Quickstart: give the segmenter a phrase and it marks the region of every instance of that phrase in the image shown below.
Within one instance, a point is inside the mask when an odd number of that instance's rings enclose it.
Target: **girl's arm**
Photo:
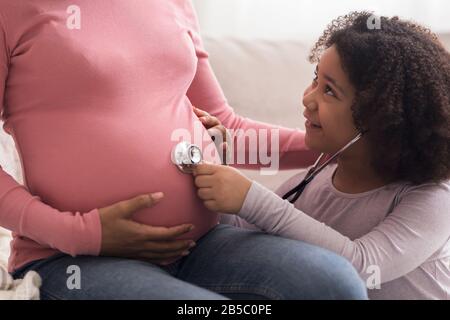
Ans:
[[[353,240],[295,208],[294,205],[257,183],[253,182],[238,215],[249,223],[253,224],[270,233],[293,239],[304,241],[333,251],[347,258],[354,266],[360,274],[365,279],[371,275],[368,271],[368,266],[376,266],[380,268],[381,282],[387,282],[403,276],[418,267],[440,248],[444,245],[450,236],[450,182],[438,184],[429,184],[409,188],[391,214],[370,232],[362,237]]]
[[[185,1],[185,10],[188,26],[190,30],[189,34],[193,40],[198,60],[196,75],[187,93],[188,97],[193,105],[205,111],[218,118],[225,127],[229,129],[242,129],[246,131],[250,129],[257,132],[262,129],[267,129],[267,150],[271,150],[272,143],[271,129],[279,129],[279,140],[280,169],[284,169],[305,167],[313,163],[318,153],[308,150],[305,144],[303,131],[276,126],[248,119],[237,115],[229,105],[217,80],[211,68],[208,58],[208,54],[205,50],[199,32],[197,17],[190,1]],[[245,151],[246,159],[249,159],[249,153],[258,154],[260,143],[257,149],[250,149],[246,144]],[[246,168],[259,168],[261,165],[258,158],[258,164],[254,165],[249,164],[232,166]],[[237,150],[234,150],[234,159],[236,159]],[[232,144],[238,146],[236,138]]]
[[[226,224],[241,228],[242,228],[250,230],[261,231],[261,229],[255,225],[253,224],[248,223],[247,221],[242,218],[238,217],[237,215],[221,214],[220,217],[220,223],[222,224]]]

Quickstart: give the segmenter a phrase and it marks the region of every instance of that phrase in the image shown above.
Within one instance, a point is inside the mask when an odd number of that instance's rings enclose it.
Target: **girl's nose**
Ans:
[[[315,111],[319,108],[318,107],[317,103],[313,102],[312,103],[305,105],[305,108],[309,110],[310,111]]]
[[[318,107],[318,105],[315,99],[314,94],[314,90],[313,90],[310,88],[306,90],[303,97],[303,105],[310,111],[315,111]]]
[[[314,111],[316,110],[318,106],[315,95],[316,90],[311,86],[309,86],[305,91],[303,94],[303,104],[307,110],[308,109],[310,111]]]

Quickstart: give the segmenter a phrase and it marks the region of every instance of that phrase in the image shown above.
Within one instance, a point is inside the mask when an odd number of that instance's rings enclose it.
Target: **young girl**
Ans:
[[[250,181],[231,167],[208,164],[199,165],[194,173],[198,194],[207,208],[220,212],[237,215],[232,224],[247,227],[256,227],[270,233],[311,243],[335,252],[349,259],[370,288],[369,297],[373,299],[446,299],[450,297],[450,62],[450,56],[432,33],[421,26],[394,18],[379,17],[380,28],[370,28],[371,13],[361,12],[340,17],[328,27],[311,52],[310,61],[317,63],[315,77],[305,92],[303,99],[307,144],[311,149],[333,155],[361,132],[362,137],[337,157],[337,161],[324,168],[305,188],[293,205],[282,197],[304,179],[306,173],[299,173],[280,186],[275,194],[254,181]]]

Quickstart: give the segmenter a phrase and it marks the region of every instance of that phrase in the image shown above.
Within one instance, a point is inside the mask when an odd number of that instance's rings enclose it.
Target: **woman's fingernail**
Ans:
[[[192,248],[197,245],[196,244],[195,242],[192,242],[189,244],[189,248]]]
[[[185,251],[181,253],[181,256],[186,256],[190,254],[190,252],[189,251]]]

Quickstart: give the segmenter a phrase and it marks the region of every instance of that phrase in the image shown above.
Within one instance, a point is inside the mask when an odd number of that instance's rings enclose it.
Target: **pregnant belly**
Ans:
[[[152,122],[136,119],[128,124],[105,116],[100,121],[72,118],[70,123],[61,124],[50,119],[40,119],[41,130],[36,134],[29,136],[16,132],[23,165],[25,181],[31,193],[40,197],[42,201],[59,210],[85,213],[95,208],[100,208],[142,194],[162,191],[165,195],[164,199],[152,208],[143,209],[135,213],[133,217],[136,221],[155,226],[173,226],[186,223],[193,223],[196,228],[181,238],[197,239],[217,223],[218,215],[206,209],[197,196],[192,175],[181,173],[171,161],[171,149],[180,141],[172,141],[172,132],[183,127],[189,131],[194,131],[194,118],[190,116],[186,119],[181,118],[162,128],[159,124],[163,120],[155,116]],[[205,160],[218,163],[217,155],[205,153]],[[200,146],[204,149],[213,142],[207,140]]]

